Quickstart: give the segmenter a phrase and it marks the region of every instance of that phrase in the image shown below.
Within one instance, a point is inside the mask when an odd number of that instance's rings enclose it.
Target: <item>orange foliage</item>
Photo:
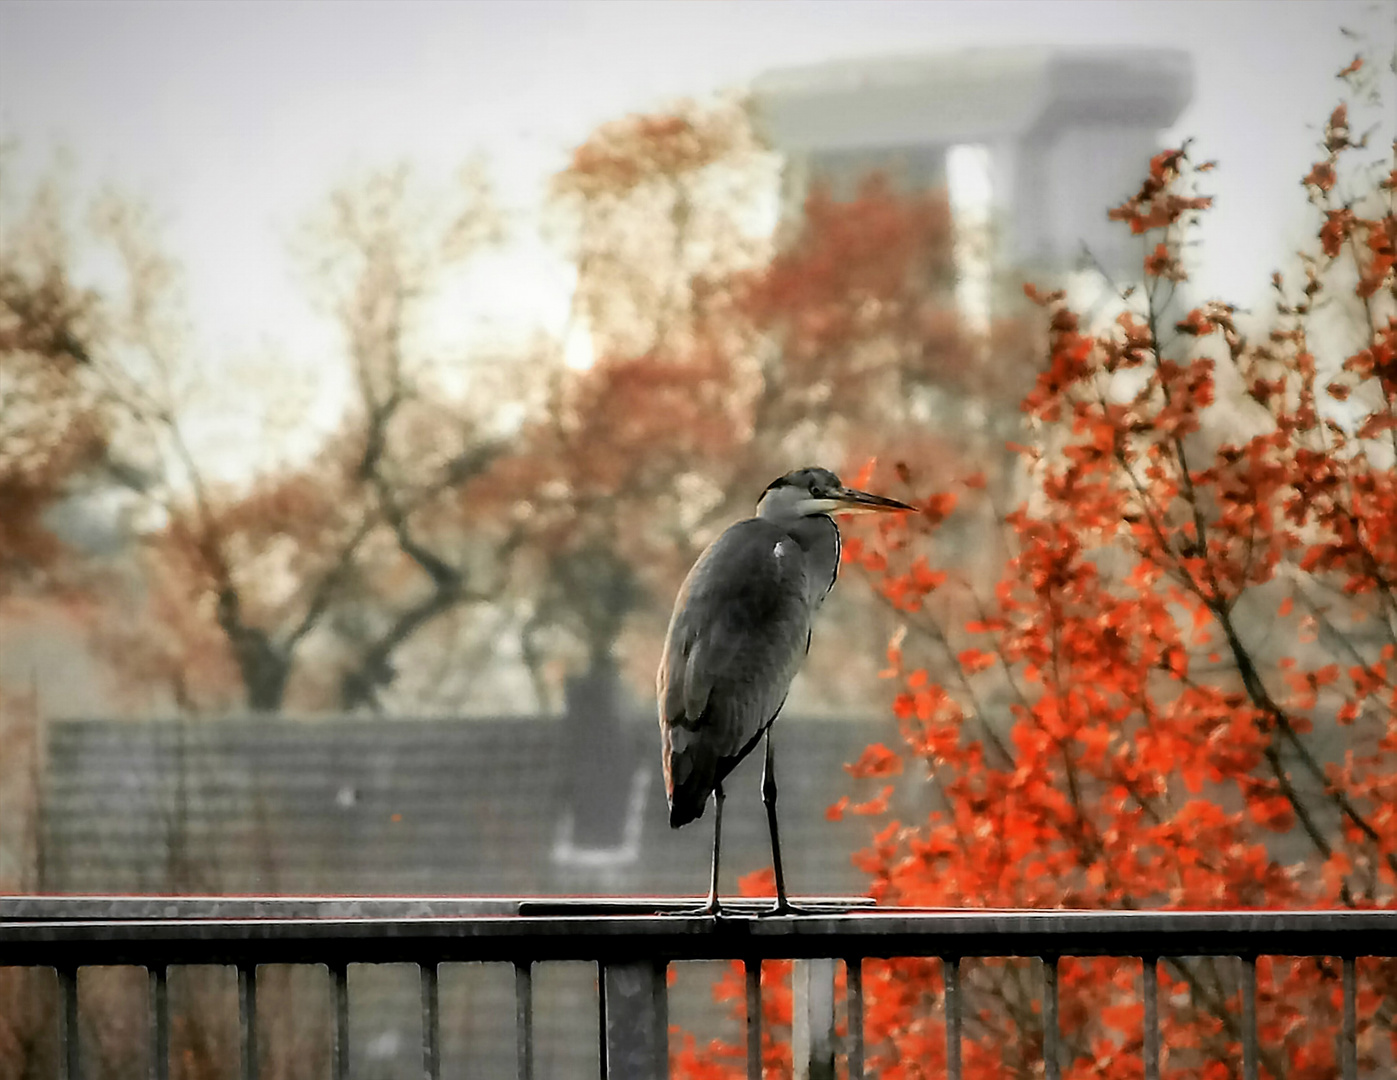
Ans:
[[[703,110],[690,104],[671,114],[632,115],[603,125],[575,150],[569,168],[559,174],[555,182],[555,191],[593,199],[601,195],[622,196],[647,181],[693,172],[722,160],[743,142],[743,132],[726,110]]]
[[[742,281],[741,309],[760,331],[779,336],[790,392],[806,403],[864,403],[857,419],[875,430],[920,387],[994,397],[1015,386],[1015,377],[1025,371],[1023,343],[1015,343],[1012,325],[996,326],[998,348],[983,354],[959,317],[949,292],[954,281],[951,219],[945,191],[900,194],[884,176],[868,177],[851,200],[838,200],[818,185],[806,200],[800,233],[766,266]]]
[[[13,588],[43,581],[64,552],[43,519],[73,477],[100,462],[107,440],[107,424],[86,375],[87,354],[83,343],[91,297],[72,288],[61,266],[51,265],[38,274],[26,274],[8,251],[0,251],[0,410],[0,572],[0,597]]]

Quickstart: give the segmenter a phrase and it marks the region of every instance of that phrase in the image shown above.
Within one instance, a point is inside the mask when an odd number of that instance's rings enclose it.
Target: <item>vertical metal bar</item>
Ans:
[[[603,964],[599,996],[603,1003],[602,1018],[604,1075],[610,1080],[655,1080],[668,1075],[668,1025],[666,963],[644,959]]]
[[[745,960],[746,991],[747,1080],[762,1080],[763,1055],[762,1050],[762,1025],[760,981],[761,975],[761,960]]]
[[[1044,1024],[1044,1040],[1043,1044],[1046,1080],[1060,1080],[1059,1043],[1058,957],[1043,957],[1044,1004],[1043,1008]]]
[[[1356,982],[1356,957],[1346,956],[1342,958],[1343,1014],[1342,1053],[1343,1080],[1357,1080]]]
[[[848,1039],[848,1080],[864,1080],[864,1014],[862,968],[862,957],[846,959],[846,1004]]]
[[[150,1027],[149,1074],[152,1080],[169,1080],[169,1021],[167,969],[164,965],[155,965],[148,968],[149,994],[149,1023]]]
[[[419,964],[422,1006],[422,1043],[424,1080],[439,1080],[440,1068],[439,973],[437,963]]]
[[[655,975],[652,982],[653,994],[654,1041],[656,1049],[656,1059],[655,1072],[656,1077],[669,1078],[669,1025],[668,1002],[668,963],[657,960],[652,962]]]
[[[516,1032],[516,1058],[517,1080],[533,1080],[533,1004],[531,970],[531,961],[515,961]]]
[[[332,1080],[349,1080],[349,1017],[347,979],[347,965],[342,963],[328,965],[332,982],[332,1006],[334,1010],[334,1030],[333,1034],[331,1074]]]
[[[601,961],[597,961],[598,1010],[599,1058],[601,1080],[609,1080],[611,1075],[608,1052],[608,1039],[607,1026],[608,1006],[606,982],[606,965]]]
[[[947,957],[942,959],[943,974],[945,986],[945,1026],[947,1069],[948,1080],[962,1080],[962,1015],[963,1007],[960,976],[960,957]]]
[[[1142,991],[1144,1011],[1143,1032],[1144,1080],[1160,1080],[1160,1057],[1158,1011],[1158,958],[1147,956],[1142,958]]]
[[[795,1080],[835,1080],[834,1018],[835,1011],[834,992],[836,965],[834,959],[817,958],[795,961],[792,972],[793,988],[792,1049]]]
[[[58,1020],[59,1080],[80,1080],[81,1074],[78,1020],[77,967],[61,967],[56,969],[60,994]]]
[[[1259,1080],[1257,1023],[1256,1010],[1256,995],[1257,989],[1255,957],[1242,957],[1241,961],[1242,969],[1242,1018],[1243,1072],[1244,1080]]]
[[[258,1053],[257,1020],[256,964],[239,964],[238,969],[241,1067],[241,1080],[257,1080],[259,1068]]]
[[[809,960],[794,960],[791,965],[791,989],[792,1011],[790,1036],[791,1040],[793,1080],[812,1080],[813,1034],[811,1027],[811,1003],[810,982],[812,974]],[[820,1069],[820,1064],[814,1064],[813,1068]]]

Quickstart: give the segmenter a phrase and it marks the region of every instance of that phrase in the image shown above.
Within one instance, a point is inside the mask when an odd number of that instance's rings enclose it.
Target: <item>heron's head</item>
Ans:
[[[844,486],[837,475],[823,468],[807,467],[789,473],[775,480],[766,488],[758,502],[757,510],[758,516],[771,519],[791,519],[821,514],[888,511],[915,511],[914,507],[898,501]]]

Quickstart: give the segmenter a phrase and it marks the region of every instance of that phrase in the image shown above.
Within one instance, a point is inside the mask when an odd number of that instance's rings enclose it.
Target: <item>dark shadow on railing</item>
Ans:
[[[533,964],[544,961],[587,961],[597,964],[601,1075],[609,1080],[665,1077],[668,1067],[667,964],[687,960],[740,960],[746,966],[748,1077],[761,1077],[760,971],[763,960],[807,960],[797,977],[796,1058],[798,1076],[834,1076],[835,960],[846,964],[848,1035],[844,1048],[850,1080],[864,1076],[863,961],[867,958],[940,957],[944,974],[947,1077],[960,1080],[964,998],[959,964],[964,957],[1036,957],[1042,959],[1045,1077],[1059,1078],[1057,961],[1063,956],[1139,958],[1143,966],[1143,1059],[1145,1080],[1160,1078],[1157,963],[1182,956],[1233,956],[1241,958],[1243,1078],[1257,1080],[1263,1050],[1256,1036],[1256,957],[1337,957],[1342,960],[1342,1077],[1357,1080],[1356,957],[1397,955],[1397,911],[1100,912],[873,909],[864,901],[846,902],[838,913],[765,918],[756,903],[738,903],[720,920],[677,913],[692,901],[547,901],[438,899],[76,898],[0,898],[0,965],[50,967],[58,973],[59,1076],[73,1080],[83,1076],[77,1034],[79,966],[132,965],[148,970],[151,1076],[168,1078],[170,1025],[167,974],[171,965],[230,964],[238,973],[242,1079],[255,1080],[258,1071],[257,968],[270,964],[324,964],[330,973],[333,1017],[332,1078],[349,1077],[348,964],[417,964],[421,983],[423,1076],[436,1080],[441,1070],[438,966],[447,962],[494,961],[514,964],[518,1078],[533,1080]]]

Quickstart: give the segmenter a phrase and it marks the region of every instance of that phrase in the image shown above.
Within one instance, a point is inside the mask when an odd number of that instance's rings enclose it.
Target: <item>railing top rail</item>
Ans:
[[[521,900],[510,897],[386,896],[128,895],[93,895],[0,895],[0,922],[105,920],[114,921],[158,919],[361,918],[413,918],[427,916],[457,916],[519,913]]]
[[[928,911],[909,909],[857,910],[835,914],[766,918],[747,909],[717,920],[680,914],[480,914],[367,917],[145,918],[0,921],[0,964],[330,963],[441,962],[464,960],[584,960],[609,962],[644,957],[668,960],[923,956],[988,956],[1397,955],[1397,911]]]
[[[364,918],[388,919],[498,915],[623,914],[653,914],[697,909],[704,900],[670,897],[568,897],[412,896],[102,895],[0,895],[0,922],[101,920],[112,921],[161,919]],[[802,902],[824,909],[873,909],[876,901],[867,897],[830,897],[804,897]],[[770,905],[770,900],[737,898],[723,901],[735,911],[754,912]]]

